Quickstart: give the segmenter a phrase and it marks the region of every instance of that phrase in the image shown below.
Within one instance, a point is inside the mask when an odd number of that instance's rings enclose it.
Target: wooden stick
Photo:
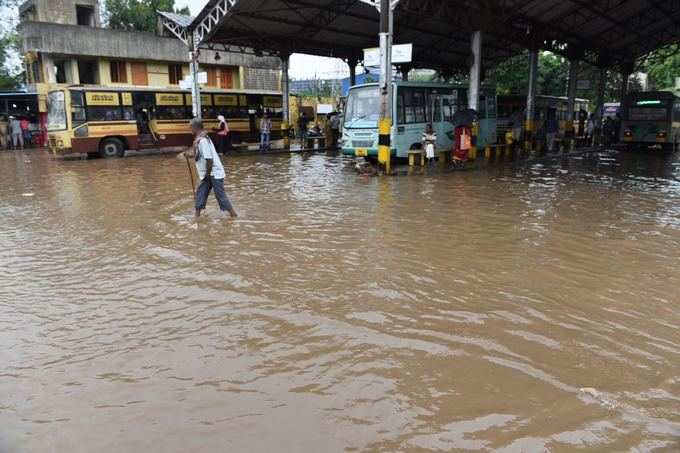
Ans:
[[[196,194],[196,191],[195,184],[193,176],[193,172],[189,160],[188,156],[185,153],[185,158],[190,176],[192,188],[194,196],[195,198]]]

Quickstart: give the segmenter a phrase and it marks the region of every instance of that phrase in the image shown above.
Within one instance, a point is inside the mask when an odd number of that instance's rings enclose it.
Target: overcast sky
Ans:
[[[349,70],[346,64],[342,60],[335,58],[329,58],[298,54],[292,54],[290,62],[290,69],[289,73],[290,77],[296,79],[319,78],[340,78],[349,76]],[[176,0],[175,5],[180,8],[187,5],[193,15],[198,14],[203,7],[207,4],[207,0]],[[376,46],[377,44],[377,34],[376,36]]]

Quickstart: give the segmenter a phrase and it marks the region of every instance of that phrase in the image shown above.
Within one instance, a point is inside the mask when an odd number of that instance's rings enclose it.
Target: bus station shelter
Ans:
[[[568,96],[572,115],[579,63],[584,61],[599,67],[601,71],[598,107],[603,105],[605,70],[621,71],[625,83],[633,71],[636,60],[652,51],[680,41],[680,0],[210,0],[195,18],[158,12],[163,25],[191,48],[247,52],[280,56],[283,63],[284,121],[288,120],[288,60],[291,52],[342,58],[348,63],[352,79],[356,65],[363,59],[363,49],[378,47],[381,4],[390,4],[390,43],[413,43],[413,59],[406,68],[432,68],[445,74],[470,73],[470,108],[475,108],[483,71],[514,55],[529,51],[530,69],[527,79],[527,126],[533,118],[539,51],[547,50],[566,57],[570,62]],[[624,96],[626,83],[621,87]]]

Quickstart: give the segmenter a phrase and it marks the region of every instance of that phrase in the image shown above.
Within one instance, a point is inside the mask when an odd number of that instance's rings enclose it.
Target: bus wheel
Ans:
[[[124,146],[121,140],[117,138],[106,138],[100,143],[99,152],[100,156],[104,158],[123,157],[124,153]]]

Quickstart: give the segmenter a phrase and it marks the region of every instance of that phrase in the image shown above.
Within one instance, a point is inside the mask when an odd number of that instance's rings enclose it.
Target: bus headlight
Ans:
[[[656,134],[656,138],[659,139],[666,139],[667,135],[666,131],[660,131]]]
[[[627,137],[631,137],[633,135],[631,130],[629,129],[625,129],[624,132],[624,136]]]

